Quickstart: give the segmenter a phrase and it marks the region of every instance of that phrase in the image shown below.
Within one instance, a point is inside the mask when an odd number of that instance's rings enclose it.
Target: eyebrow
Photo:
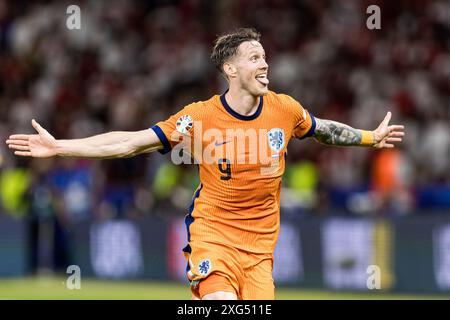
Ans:
[[[260,52],[256,51],[253,49],[251,49],[250,53],[249,51],[249,56],[253,56],[255,54],[261,54]],[[265,55],[265,51],[263,49],[262,55]]]

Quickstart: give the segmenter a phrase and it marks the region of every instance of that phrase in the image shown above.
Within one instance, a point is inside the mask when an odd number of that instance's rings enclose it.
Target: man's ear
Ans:
[[[235,66],[230,62],[225,62],[223,65],[223,69],[226,76],[230,78],[231,77],[235,77],[237,72],[237,70]]]

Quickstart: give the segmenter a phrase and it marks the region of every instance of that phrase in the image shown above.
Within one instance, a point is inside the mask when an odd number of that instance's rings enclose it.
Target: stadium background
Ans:
[[[317,117],[332,119],[360,128],[375,128],[388,110],[393,111],[393,122],[406,125],[407,137],[398,149],[378,151],[360,148],[329,148],[312,141],[291,141],[282,194],[282,228],[275,258],[275,280],[280,289],[280,298],[356,298],[361,296],[345,292],[360,292],[364,298],[378,297],[395,298],[394,293],[407,294],[411,297],[447,297],[450,292],[450,8],[448,1],[293,1],[281,0],[259,1],[46,1],[0,1],[0,136],[4,141],[10,133],[31,132],[30,119],[35,118],[57,138],[77,138],[112,130],[140,130],[160,121],[189,102],[203,100],[226,89],[226,84],[208,58],[214,36],[236,27],[252,26],[260,30],[268,59],[271,89],[292,95]],[[120,290],[119,298],[190,298],[183,274],[185,264],[181,251],[186,237],[183,218],[198,180],[195,166],[172,166],[169,156],[154,154],[128,159],[97,161],[70,159],[26,159],[13,156],[4,143],[0,147],[0,298],[107,298]],[[67,266],[81,266],[83,294],[64,289]],[[66,29],[66,7],[76,3],[81,9],[81,30]],[[381,30],[368,30],[366,8],[373,3],[381,8]],[[382,290],[367,290],[368,265],[380,266]]]

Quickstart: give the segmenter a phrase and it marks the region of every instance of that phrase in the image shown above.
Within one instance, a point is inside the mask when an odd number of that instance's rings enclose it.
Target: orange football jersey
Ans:
[[[303,138],[313,134],[315,127],[315,119],[291,96],[269,92],[262,97],[255,113],[249,116],[244,116],[237,113],[228,105],[224,95],[215,95],[209,100],[190,104],[167,120],[158,123],[152,127],[164,146],[160,153],[166,153],[172,150],[171,156],[174,163],[189,162],[198,164],[200,184],[195,193],[185,220],[188,233],[188,243],[193,244],[197,241],[224,244],[255,253],[273,253],[278,236],[280,221],[279,217],[281,181],[285,168],[285,159],[287,144],[291,138]],[[184,251],[190,252],[189,244]]]

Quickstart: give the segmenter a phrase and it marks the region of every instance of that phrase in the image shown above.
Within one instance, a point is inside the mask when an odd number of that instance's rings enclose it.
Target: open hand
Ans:
[[[6,142],[6,143],[10,149],[14,150],[14,154],[20,156],[27,156],[43,158],[51,157],[56,155],[56,139],[46,130],[41,126],[33,119],[31,123],[34,128],[37,132],[37,134],[15,134],[10,136]]]
[[[390,122],[392,116],[391,112],[388,112],[384,119],[378,127],[378,128],[373,131],[374,135],[375,144],[373,146],[376,148],[394,148],[394,142],[401,142],[402,138],[405,134],[403,125],[389,125],[389,120]]]

